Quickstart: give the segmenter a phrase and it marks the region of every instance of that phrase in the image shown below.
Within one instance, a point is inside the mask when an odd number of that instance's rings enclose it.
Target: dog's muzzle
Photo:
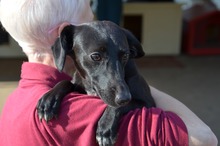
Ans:
[[[127,104],[131,101],[131,94],[129,93],[124,93],[116,95],[115,99],[115,103],[120,106],[123,106]]]

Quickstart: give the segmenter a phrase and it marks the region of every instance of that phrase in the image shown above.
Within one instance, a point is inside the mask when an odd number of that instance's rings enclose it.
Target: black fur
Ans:
[[[78,26],[71,25],[64,28],[60,36],[56,41],[52,49],[56,65],[59,71],[62,71],[65,63],[66,56],[69,55],[73,60],[77,71],[74,76],[75,83],[72,84],[70,81],[63,81],[59,83],[50,91],[41,98],[37,106],[38,112],[40,119],[44,118],[47,121],[57,116],[60,103],[65,95],[73,91],[78,91],[82,93],[85,91],[88,94],[97,95],[108,105],[97,125],[96,137],[100,146],[109,146],[114,144],[116,140],[119,120],[125,113],[136,108],[147,107],[154,107],[155,105],[154,101],[150,93],[149,87],[143,77],[138,72],[137,68],[133,59],[144,56],[144,52],[140,43],[130,32],[122,28],[111,22],[105,21],[96,21],[94,22],[88,23]]]

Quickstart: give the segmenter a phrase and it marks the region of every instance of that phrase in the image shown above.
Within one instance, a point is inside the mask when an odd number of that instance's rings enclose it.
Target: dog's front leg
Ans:
[[[118,111],[118,108],[114,108],[114,107],[107,106],[107,107],[102,115],[102,116],[98,122],[96,133],[96,139],[99,145],[100,146],[113,146],[115,144],[117,137],[119,122],[121,117],[121,113],[119,109]]]
[[[115,143],[117,139],[117,135],[119,128],[120,123],[120,119],[127,113],[131,110],[133,110],[137,108],[141,108],[143,106],[139,106],[138,104],[129,104],[128,106],[124,106],[117,108],[112,107],[108,106],[107,107],[98,122],[96,133],[96,139],[98,142],[99,146],[113,146]]]
[[[57,117],[58,115],[59,110],[62,99],[68,94],[74,91],[76,91],[84,93],[86,92],[81,87],[76,84],[74,84],[70,81],[64,80],[55,85],[51,90],[42,96],[38,102],[37,106],[37,110],[38,114],[40,120],[44,119],[47,121],[51,120],[53,117]]]
[[[108,106],[107,107],[101,117],[98,122],[96,133],[96,139],[98,142],[99,146],[112,146],[116,143],[118,130],[119,130],[120,121],[123,116],[130,111],[137,109],[140,109],[144,107],[143,104],[138,101],[134,100],[132,100],[128,105],[117,108],[112,107]]]

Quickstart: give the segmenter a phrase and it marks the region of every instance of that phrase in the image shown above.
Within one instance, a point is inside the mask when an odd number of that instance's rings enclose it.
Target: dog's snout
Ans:
[[[119,104],[117,105],[122,106],[128,104],[131,100],[131,94],[129,93],[130,94],[125,94],[117,95],[115,99],[116,104]]]

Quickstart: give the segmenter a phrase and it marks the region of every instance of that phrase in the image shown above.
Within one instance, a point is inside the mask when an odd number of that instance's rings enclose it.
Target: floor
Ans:
[[[173,96],[185,104],[203,120],[207,123],[217,136],[220,141],[220,125],[219,127],[220,119],[220,60],[220,56],[187,56],[181,55],[183,56],[166,56],[160,57],[156,56],[152,57],[147,57],[137,60],[137,62],[140,72],[151,85]],[[0,59],[0,69],[1,67],[0,76],[0,112],[6,97],[16,86],[19,79],[20,67],[24,59]]]

